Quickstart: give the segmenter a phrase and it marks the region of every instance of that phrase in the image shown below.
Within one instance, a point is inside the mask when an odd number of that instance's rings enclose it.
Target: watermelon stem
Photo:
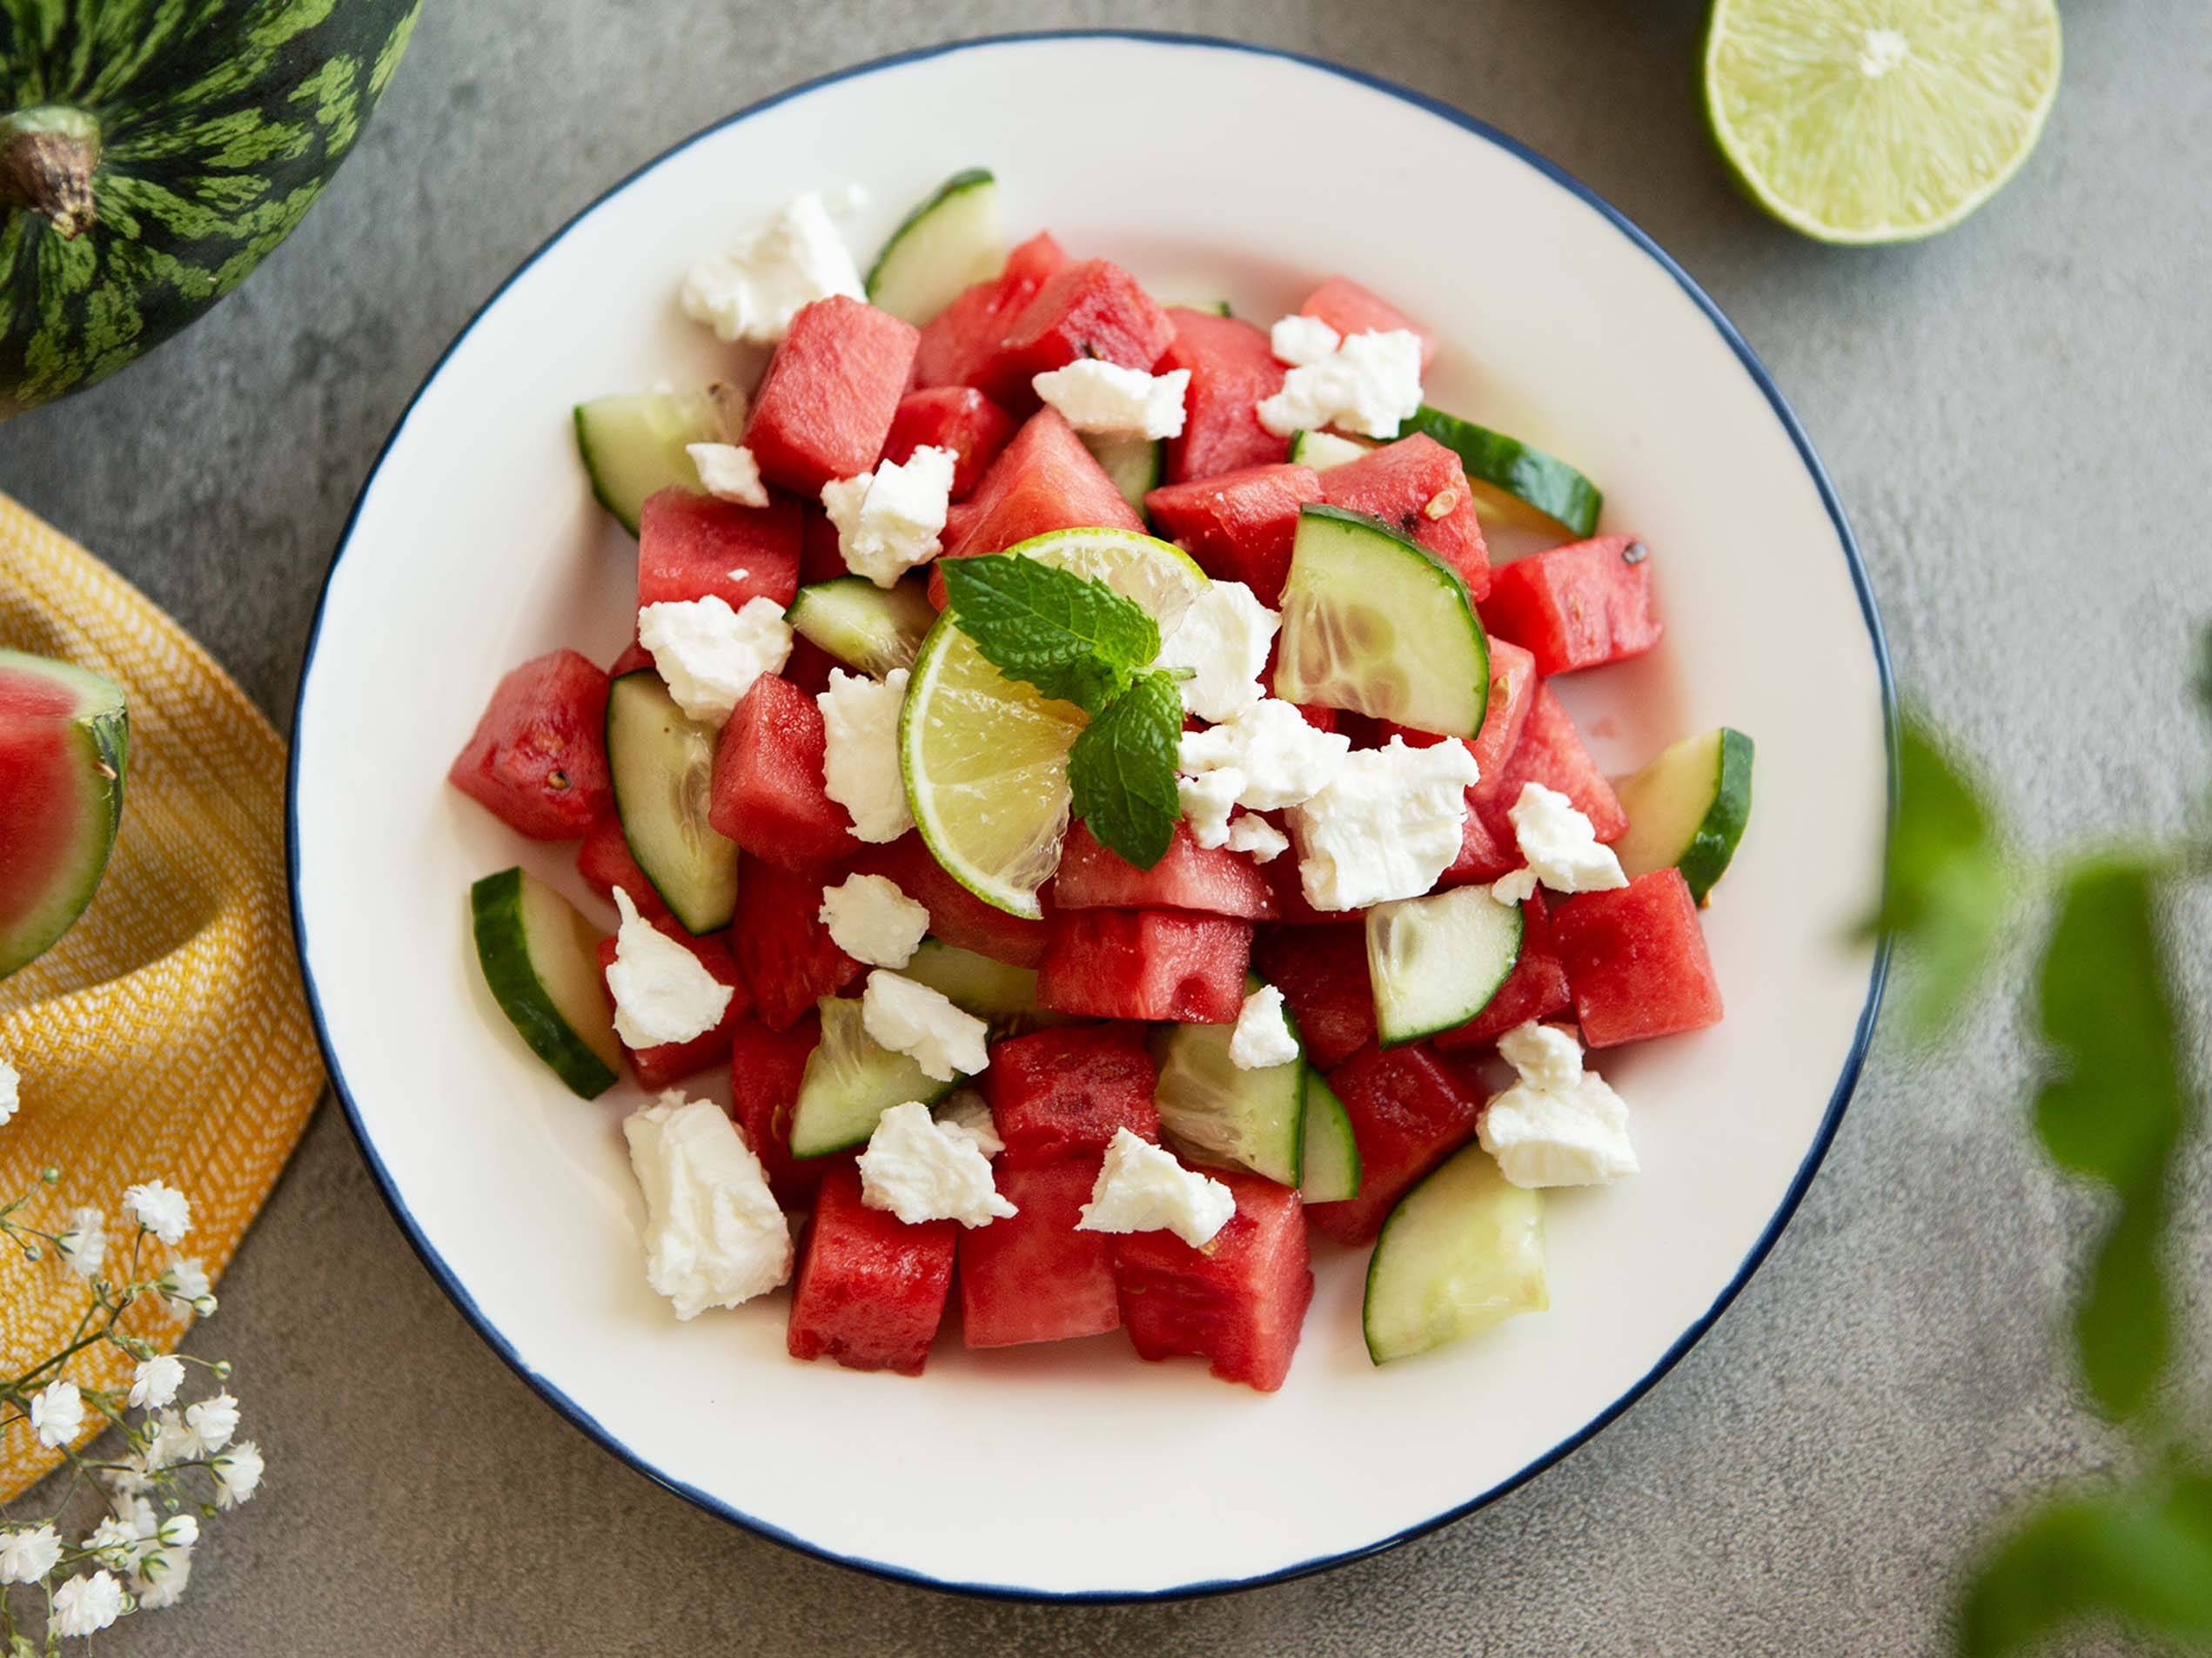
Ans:
[[[73,240],[97,219],[91,178],[101,153],[98,122],[86,111],[64,106],[39,106],[0,116],[0,198],[44,215],[62,238]]]

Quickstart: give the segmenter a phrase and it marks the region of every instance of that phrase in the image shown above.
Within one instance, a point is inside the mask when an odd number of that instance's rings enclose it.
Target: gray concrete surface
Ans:
[[[1957,233],[1911,250],[1824,251],[1766,222],[1733,196],[1706,143],[1692,88],[1698,9],[1684,0],[1377,0],[1361,6],[1244,0],[1214,6],[962,0],[934,7],[475,0],[433,8],[360,151],[303,229],[211,319],[119,380],[0,430],[0,484],[102,552],[198,633],[278,721],[286,719],[317,585],[353,493],[417,379],[494,284],[587,197],[692,128],[788,82],[905,45],[1022,26],[1110,23],[1231,32],[1351,62],[1478,112],[1556,158],[1638,218],[1713,292],[1766,359],[1825,453],[1862,537],[1907,688],[1986,759],[2039,842],[2180,817],[2207,773],[2182,693],[2189,629],[2212,614],[2212,555],[2202,536],[2212,258],[2212,17],[2198,0],[2069,6],[2066,84],[2043,145],[2007,195]],[[1718,1328],[1646,1401],[1564,1465],[1478,1515],[1388,1555],[1309,1581],[1195,1604],[1072,1610],[978,1604],[886,1585],[792,1554],[687,1507],[571,1433],[481,1346],[407,1251],[336,1111],[324,1111],[224,1285],[225,1310],[194,1345],[235,1358],[251,1425],[271,1459],[267,1494],[203,1550],[190,1598],[99,1641],[108,1654],[1898,1654],[1937,1650],[1962,1555],[2007,1504],[2111,1454],[2071,1401],[2050,1332],[2088,1208],[2028,1154],[2019,1103],[2028,1069],[2014,1021],[1992,1011],[1931,1057],[1886,1034],[1824,1171],[1772,1259]],[[1252,143],[1255,167],[1282,160],[1274,136]],[[2182,1258],[2204,1279],[2204,1233]],[[2194,1005],[2212,1004],[2199,952]]]

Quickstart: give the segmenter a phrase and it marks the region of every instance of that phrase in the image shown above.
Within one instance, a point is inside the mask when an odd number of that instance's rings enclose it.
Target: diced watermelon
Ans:
[[[838,531],[823,509],[811,502],[803,508],[799,577],[801,585],[812,585],[852,574],[843,559]]]
[[[1258,421],[1255,405],[1281,390],[1287,368],[1273,358],[1267,332],[1246,321],[1176,306],[1168,311],[1176,333],[1156,372],[1189,371],[1191,376],[1185,397],[1185,424],[1182,434],[1167,441],[1166,478],[1176,484],[1284,460],[1289,440],[1267,431]]]
[[[774,1030],[786,1030],[813,1009],[820,997],[836,994],[861,973],[863,965],[838,949],[819,917],[823,881],[835,879],[835,870],[787,871],[748,856],[741,859],[735,912],[728,939],[758,1018]]]
[[[1041,232],[1010,250],[1001,274],[970,285],[922,328],[915,366],[915,384],[923,388],[975,383],[985,364],[994,356],[1009,323],[1026,305],[1045,280],[1067,263],[1067,256],[1049,232]]]
[[[1524,932],[1520,952],[1513,970],[1481,1013],[1465,1024],[1438,1034],[1431,1039],[1439,1051],[1455,1052],[1485,1046],[1523,1023],[1551,1017],[1571,1005],[1569,982],[1553,942],[1545,896],[1538,891],[1523,904]]]
[[[1364,910],[1352,910],[1329,911],[1316,910],[1305,900],[1297,856],[1288,851],[1260,867],[1275,896],[1279,919],[1284,923],[1311,926],[1364,923]],[[1280,818],[1281,814],[1273,814],[1270,822]],[[1284,825],[1277,820],[1275,825],[1280,829]]]
[[[982,1082],[1004,1150],[999,1160],[1002,1169],[1035,1167],[1084,1159],[1094,1172],[1108,1143],[1122,1127],[1152,1143],[1159,1138],[1159,1118],[1153,1095],[1157,1074],[1146,1044],[1148,1033],[1139,1024],[1052,1027],[993,1044]]]
[[[1252,929],[1249,922],[1162,910],[1056,911],[1047,918],[1047,949],[1039,970],[1038,1005],[1058,1011],[1107,1018],[1217,1024],[1234,1022],[1241,1013]]]
[[[1108,1234],[1075,1230],[1082,1209],[1090,1198],[1102,1159],[1095,1156],[1036,1167],[1002,1167],[995,1171],[998,1190],[1019,1212],[962,1232],[957,1252],[964,1341],[969,1348],[989,1348],[1091,1336],[1117,1328],[1122,1322]]]
[[[1626,829],[1627,819],[1611,785],[1586,750],[1566,711],[1549,686],[1539,683],[1531,699],[1519,742],[1486,797],[1477,795],[1477,808],[1493,838],[1502,845],[1518,844],[1508,812],[1527,782],[1535,782],[1567,795],[1574,806],[1591,819],[1597,838],[1604,842],[1617,839]]]
[[[1300,506],[1323,498],[1321,476],[1310,467],[1285,463],[1261,466],[1162,487],[1147,493],[1144,505],[1162,535],[1180,544],[1212,578],[1244,582],[1264,605],[1278,604],[1290,565]]]
[[[1538,679],[1532,655],[1518,645],[1491,634],[1488,641],[1490,688],[1484,722],[1475,739],[1464,741],[1477,762],[1481,779],[1469,789],[1469,798],[1479,802],[1494,798],[1506,765],[1519,742]],[[1383,721],[1378,735],[1385,742],[1391,735],[1402,736],[1410,747],[1428,747],[1441,740],[1436,735]]]
[[[1523,865],[1516,841],[1509,839],[1502,842],[1496,839],[1476,808],[1471,791],[1468,795],[1468,809],[1462,822],[1462,846],[1453,863],[1438,876],[1438,888],[1451,888],[1479,883],[1488,883]]]
[[[449,769],[448,781],[516,830],[533,839],[556,841],[583,836],[613,805],[603,737],[609,677],[584,655],[561,648],[524,663],[501,678],[471,738]]]
[[[1114,1236],[1112,1253],[1123,1318],[1138,1354],[1150,1361],[1187,1354],[1207,1359],[1213,1375],[1270,1393],[1280,1388],[1287,1374],[1314,1287],[1301,1200],[1296,1191],[1252,1174],[1210,1171],[1236,1197],[1237,1212],[1204,1248],[1196,1250],[1165,1230]]]
[[[1649,551],[1639,539],[1613,534],[1559,547],[1515,560],[1493,573],[1491,591],[1482,607],[1485,624],[1524,644],[1534,656],[1537,670],[1545,676],[1632,658],[1655,647],[1663,629],[1652,609]]]
[[[1141,520],[1063,418],[1048,407],[1031,417],[990,468],[963,509],[962,533],[955,540],[948,522],[943,557],[958,557],[995,553],[1049,530],[1083,526],[1099,526],[1143,531]],[[932,571],[932,598],[942,607],[942,577]]]
[[[633,1050],[624,1044],[624,1051],[641,1085],[656,1092],[709,1067],[723,1063],[730,1054],[733,1029],[751,1010],[725,934],[692,936],[671,916],[653,916],[652,923],[661,933],[685,946],[720,983],[732,987],[734,993],[723,1018],[714,1029],[688,1041]],[[616,959],[617,940],[610,936],[599,941],[598,956],[602,978]]]
[[[1423,433],[1376,448],[1357,460],[1330,467],[1321,476],[1324,501],[1374,515],[1428,549],[1462,576],[1471,599],[1481,600],[1490,590],[1491,577],[1485,543],[1461,461],[1454,453]]]
[[[895,842],[866,848],[854,866],[857,871],[886,876],[930,913],[929,932],[946,943],[1015,965],[1035,968],[1044,957],[1047,934],[1043,922],[1013,916],[979,898],[939,865],[917,833],[909,833]]]
[[[776,495],[767,508],[751,508],[670,487],[647,498],[640,519],[638,607],[720,596],[735,611],[757,596],[788,607],[797,588],[802,532],[799,503]]]
[[[1344,711],[1320,705],[1295,704],[1301,716],[1310,726],[1318,730],[1331,732],[1337,731]],[[1271,671],[1263,678],[1271,679]]]
[[[821,1183],[794,1284],[786,1342],[793,1357],[809,1360],[827,1355],[847,1368],[920,1375],[945,1308],[955,1258],[957,1223],[947,1220],[908,1225],[888,1212],[864,1206],[857,1170],[847,1164],[828,1171]]]
[[[617,815],[610,813],[597,822],[580,843],[577,858],[578,872],[601,898],[612,903],[613,888],[625,889],[641,914],[656,917],[669,913],[657,889],[635,863]]]
[[[747,852],[790,870],[813,869],[842,862],[858,852],[861,844],[852,834],[849,815],[828,795],[824,775],[827,745],[824,720],[813,697],[779,675],[765,674],[757,678],[730,715],[716,744],[708,813],[709,824]]]
[[[1361,1162],[1361,1188],[1353,1198],[1310,1205],[1308,1212],[1321,1232],[1348,1245],[1371,1242],[1398,1198],[1421,1178],[1471,1136],[1485,1100],[1424,1044],[1390,1049],[1365,1048],[1329,1072],[1328,1082],[1350,1116]]]
[[[1132,275],[1111,261],[1093,258],[1066,265],[1051,273],[1008,324],[996,350],[982,366],[974,383],[1005,406],[1018,411],[1036,407],[1032,377],[1083,359],[1101,359],[1130,368],[1150,371],[1176,339],[1175,325]]]
[[[1553,918],[1554,936],[1585,1043],[1593,1049],[1690,1031],[1716,1024],[1723,1016],[1722,1000],[1694,901],[1681,871],[1671,866],[1638,877],[1624,889],[1579,895],[1558,909]]]
[[[1260,930],[1254,943],[1255,967],[1263,977],[1281,990],[1299,1030],[1308,1059],[1326,1071],[1377,1038],[1377,1024],[1364,929],[1333,926],[1277,926]]]
[[[805,1016],[780,1031],[753,1017],[740,1018],[730,1029],[733,1113],[749,1146],[761,1159],[777,1198],[788,1204],[808,1197],[836,1158],[794,1159],[789,1151],[790,1122],[807,1061],[820,1040],[819,1015],[810,1008]]]
[[[1421,338],[1421,364],[1424,372],[1435,358],[1438,343],[1435,335],[1364,286],[1342,275],[1332,276],[1304,301],[1299,314],[1318,318],[1344,336],[1371,332],[1411,331]]]
[[[634,637],[608,666],[607,677],[611,681],[642,668],[655,668],[657,665],[650,652]]]
[[[843,666],[838,660],[805,636],[794,635],[787,661],[779,676],[810,698],[828,688],[830,672]]]
[[[1099,843],[1086,824],[1078,820],[1069,830],[1048,897],[1057,909],[1165,909],[1260,920],[1274,918],[1277,908],[1271,889],[1250,857],[1225,848],[1199,848],[1184,824],[1177,823],[1167,852],[1151,869],[1141,869]]]
[[[1009,413],[970,386],[932,387],[910,393],[899,403],[881,458],[902,466],[918,447],[932,446],[950,450],[956,457],[950,499],[961,501],[971,494],[985,471],[1014,436],[1017,424]]]
[[[892,314],[843,295],[833,295],[802,306],[779,344],[754,399],[744,437],[765,479],[814,499],[827,482],[870,472],[881,453],[896,408],[908,383],[919,342],[918,331]]]

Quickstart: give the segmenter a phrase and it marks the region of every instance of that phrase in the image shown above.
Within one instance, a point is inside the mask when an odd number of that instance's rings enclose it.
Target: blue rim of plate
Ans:
[[[897,1565],[838,1553],[748,1514],[651,1465],[520,1357],[430,1244],[410,1212],[366,1131],[327,1032],[299,903],[298,818],[300,722],[332,582],[389,451],[446,361],[512,285],[588,215],[654,167],[700,141],[782,104],[837,83],[952,53],[1041,41],[1096,39],[1243,53],[1292,62],[1389,95],[1467,131],[1525,163],[1602,215],[1629,241],[1672,278],[1706,317],[1765,397],[1815,484],[1845,554],[1879,675],[1887,762],[1887,832],[1894,828],[1898,796],[1898,716],[1892,661],[1864,562],[1835,489],[1798,419],[1749,344],[1699,285],[1640,227],[1598,193],[1549,158],[1461,110],[1392,81],[1313,56],[1218,37],[1143,30],[1073,29],[1013,32],[948,42],[886,56],[806,81],[752,104],[670,145],[624,176],[571,216],[500,282],[432,363],[384,442],[349,511],[317,602],[302,662],[291,735],[286,808],[288,883],[295,943],[307,1001],[334,1091],[385,1201],[422,1263],[486,1345],[556,1412],[633,1469],[701,1508],[801,1554],[904,1584],[979,1598],[1044,1603],[1129,1603],[1198,1598],[1285,1582],[1382,1553],[1457,1520],[1518,1488],[1588,1441],[1646,1393],[1711,1329],[1769,1254],[1801,1202],[1837,1131],[1869,1049],[1890,963],[1890,940],[1877,941],[1867,996],[1850,1050],[1816,1135],[1775,1212],[1728,1285],[1643,1376],[1584,1426],[1505,1479],[1450,1509],[1364,1545],[1243,1578],[1198,1581],[1166,1588],[1047,1591],[983,1582],[944,1581]]]

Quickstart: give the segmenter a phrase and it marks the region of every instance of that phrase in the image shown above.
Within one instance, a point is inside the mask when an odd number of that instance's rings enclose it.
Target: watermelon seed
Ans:
[[[1639,540],[1630,543],[1622,552],[1623,561],[1632,566],[1644,562],[1648,558],[1648,549]]]
[[[549,786],[557,790],[565,790],[571,786],[571,782],[566,772],[556,769],[548,774],[547,780]]]

